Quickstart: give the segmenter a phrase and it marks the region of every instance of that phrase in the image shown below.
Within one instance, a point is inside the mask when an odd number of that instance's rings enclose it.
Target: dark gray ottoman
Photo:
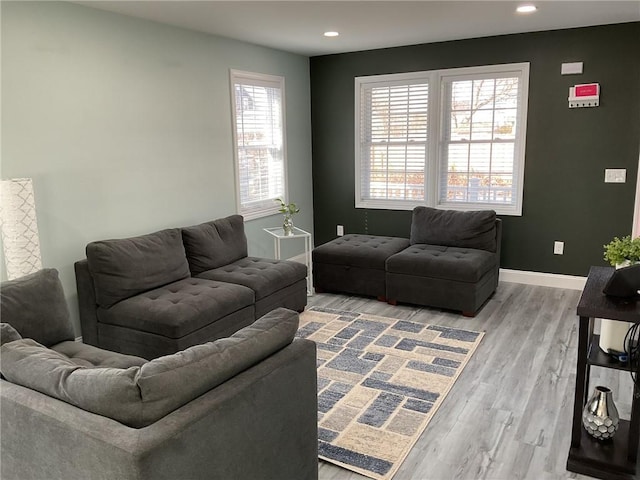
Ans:
[[[348,234],[315,248],[312,253],[313,265],[313,278],[316,291],[340,292],[370,296],[374,296],[383,301],[386,299],[385,272],[385,263],[387,258],[409,246],[409,240],[405,238],[354,234]]]
[[[473,316],[494,291],[498,285],[497,254],[483,250],[420,244],[416,244],[388,258],[386,265],[387,275],[387,298],[389,303],[403,302],[461,311],[465,316]]]

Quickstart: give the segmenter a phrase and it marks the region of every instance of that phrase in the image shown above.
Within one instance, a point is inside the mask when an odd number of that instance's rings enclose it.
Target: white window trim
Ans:
[[[471,67],[360,77],[355,78],[355,208],[402,210],[411,210],[417,206],[424,205],[436,208],[456,210],[471,210],[490,209],[501,215],[521,216],[523,199],[528,97],[529,73],[529,62]],[[517,185],[514,204],[510,205],[502,205],[491,203],[482,203],[440,202],[440,177],[442,161],[441,156],[444,131],[444,120],[441,114],[444,108],[443,80],[488,74],[505,74],[509,72],[517,74],[522,80],[519,92],[517,121],[522,134],[517,137],[515,143],[514,181]],[[361,188],[361,111],[362,87],[380,84],[387,86],[394,84],[405,84],[420,79],[429,84],[429,120],[427,128],[428,148],[425,169],[425,199],[421,202],[402,200],[363,200]]]
[[[236,210],[238,214],[242,215],[245,221],[261,218],[279,213],[279,204],[274,201],[273,206],[269,205],[259,209],[243,210],[241,198],[237,129],[235,84],[239,81],[248,81],[256,85],[271,86],[276,83],[279,84],[281,91],[282,140],[283,168],[283,200],[287,203],[288,195],[288,178],[286,120],[285,81],[285,77],[231,69],[230,70],[231,113],[232,119],[233,153],[236,199]]]

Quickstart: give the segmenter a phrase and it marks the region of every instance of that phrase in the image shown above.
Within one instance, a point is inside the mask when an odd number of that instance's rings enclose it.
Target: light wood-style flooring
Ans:
[[[373,299],[335,294],[317,294],[309,298],[308,307],[316,306],[368,313],[444,326],[450,326],[486,332],[481,344],[429,425],[395,476],[393,480],[413,480],[486,479],[490,480],[591,478],[569,472],[565,468],[569,447],[576,371],[578,318],[575,314],[581,291],[501,282],[497,291],[475,318],[468,318],[456,313],[407,305],[391,306]],[[593,367],[590,386],[605,385],[613,390],[616,404],[622,418],[629,418],[632,384],[628,373]],[[367,478],[320,460],[319,475],[321,480],[359,480]]]

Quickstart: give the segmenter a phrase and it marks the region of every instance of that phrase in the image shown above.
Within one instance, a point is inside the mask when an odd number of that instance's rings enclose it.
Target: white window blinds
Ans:
[[[492,205],[515,205],[517,198],[519,164],[516,147],[520,125],[518,111],[521,80],[519,76],[480,76],[476,78],[443,78],[444,106],[443,116],[444,126],[442,147],[439,203],[443,205],[461,203]]]
[[[286,198],[284,131],[284,78],[231,70],[231,74],[237,191],[239,212],[247,219],[255,218],[277,212],[276,198]]]
[[[528,64],[513,64],[356,78],[356,207],[395,209],[411,209],[419,204],[456,209],[472,209],[491,208],[502,214],[520,215],[523,185],[524,149],[528,79]]]
[[[362,198],[366,200],[420,200],[424,198],[424,167],[427,157],[427,128],[429,83],[412,83],[401,85],[367,85],[361,91],[363,107],[361,113],[360,163],[363,167],[360,175]]]

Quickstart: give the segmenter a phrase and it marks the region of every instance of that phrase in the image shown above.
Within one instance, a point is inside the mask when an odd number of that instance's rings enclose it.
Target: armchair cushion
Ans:
[[[497,247],[496,236],[496,214],[494,210],[467,211],[441,210],[422,206],[413,209],[410,239],[411,245],[420,244],[439,245],[453,247],[478,249],[495,252]]]
[[[292,342],[298,326],[298,316],[295,312],[281,308],[271,312],[230,337],[192,347],[181,352],[153,360],[139,366],[135,357],[131,357],[132,366],[127,368],[85,367],[63,354],[45,347],[30,339],[19,340],[2,345],[0,366],[2,375],[10,381],[64,401],[85,410],[114,419],[126,425],[136,428],[147,426],[239,373],[249,368]]]
[[[44,269],[37,272],[12,280],[3,282],[0,291],[0,314],[2,322],[10,324],[18,333],[21,337],[30,338],[43,345],[48,346],[67,340],[74,340],[74,333],[62,285],[59,279],[57,269]]]
[[[183,228],[182,235],[186,253],[192,275],[195,276],[205,271],[226,265],[247,256],[248,251],[243,219],[239,214],[197,225]]]
[[[146,291],[189,277],[190,275],[180,230],[176,229],[168,229],[145,235],[126,239],[117,239],[91,242],[86,248],[88,266],[93,278],[97,304],[107,309],[119,301]]]

